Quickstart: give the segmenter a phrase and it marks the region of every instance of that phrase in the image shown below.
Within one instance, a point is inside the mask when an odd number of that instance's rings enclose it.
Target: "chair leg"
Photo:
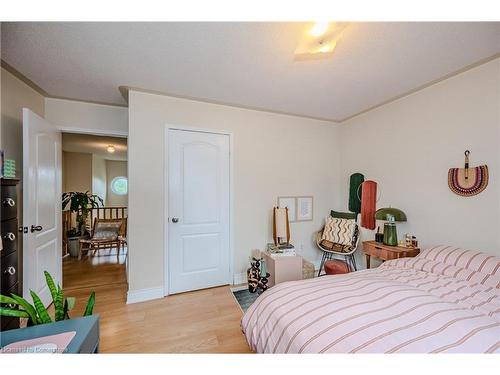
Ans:
[[[321,272],[323,267],[326,260],[326,254],[324,251],[323,254],[319,269],[317,277],[320,277],[321,276]]]
[[[349,257],[350,256],[344,255],[345,261],[346,264],[349,272],[352,272],[352,268],[351,263]]]
[[[354,271],[357,271],[357,267],[354,254],[351,254],[352,264],[353,262]]]
[[[81,260],[82,252],[82,243],[79,243],[78,259],[79,261]]]

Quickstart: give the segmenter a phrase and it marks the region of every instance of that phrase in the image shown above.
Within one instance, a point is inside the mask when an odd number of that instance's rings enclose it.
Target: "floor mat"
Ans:
[[[232,289],[231,292],[232,292],[242,311],[245,312],[258,297],[259,295],[256,293],[251,293],[249,292],[247,287],[243,288],[245,289],[237,288],[239,289]]]

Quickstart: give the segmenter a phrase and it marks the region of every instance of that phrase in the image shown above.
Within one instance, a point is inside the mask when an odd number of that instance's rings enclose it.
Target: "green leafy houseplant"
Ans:
[[[99,207],[99,205],[104,206],[103,199],[97,195],[91,193],[87,191],[88,192],[65,192],[62,196],[62,206],[64,211],[69,206],[69,211],[77,213],[76,220],[78,226],[76,230],[72,229],[73,233],[68,233],[68,236],[73,236],[84,235],[87,230],[85,226],[86,220],[91,209]]]
[[[28,318],[28,326],[50,323],[54,321],[58,321],[70,319],[69,313],[73,308],[75,304],[75,297],[64,297],[62,289],[59,285],[56,286],[52,277],[47,271],[44,271],[45,278],[52,297],[55,311],[53,321],[47,310],[44,306],[39,296],[34,292],[29,290],[34,303],[33,305],[23,298],[12,293],[11,297],[0,295],[0,304],[16,305],[18,308],[0,306],[0,315],[13,317]],[[92,315],[93,309],[95,302],[95,292],[92,292],[88,300],[85,311],[83,316],[88,316]]]

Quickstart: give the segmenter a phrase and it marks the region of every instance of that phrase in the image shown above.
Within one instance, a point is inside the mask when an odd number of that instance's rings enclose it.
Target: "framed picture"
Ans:
[[[288,208],[288,216],[289,222],[293,222],[297,221],[296,210],[297,206],[296,201],[296,197],[284,196],[282,197],[278,197],[278,201],[277,203],[279,208]]]
[[[297,204],[296,207],[296,220],[299,221],[312,221],[313,219],[313,197],[311,196],[304,196],[300,197],[296,197]]]

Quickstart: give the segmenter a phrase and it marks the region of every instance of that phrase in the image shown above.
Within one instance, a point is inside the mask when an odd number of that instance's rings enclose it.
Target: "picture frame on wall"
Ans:
[[[313,197],[311,196],[302,196],[300,197],[296,197],[296,221],[312,221],[313,219]]]
[[[297,205],[296,202],[296,197],[286,196],[279,196],[277,204],[279,208],[288,208],[288,218],[289,222],[293,222],[297,221],[296,212]]]

